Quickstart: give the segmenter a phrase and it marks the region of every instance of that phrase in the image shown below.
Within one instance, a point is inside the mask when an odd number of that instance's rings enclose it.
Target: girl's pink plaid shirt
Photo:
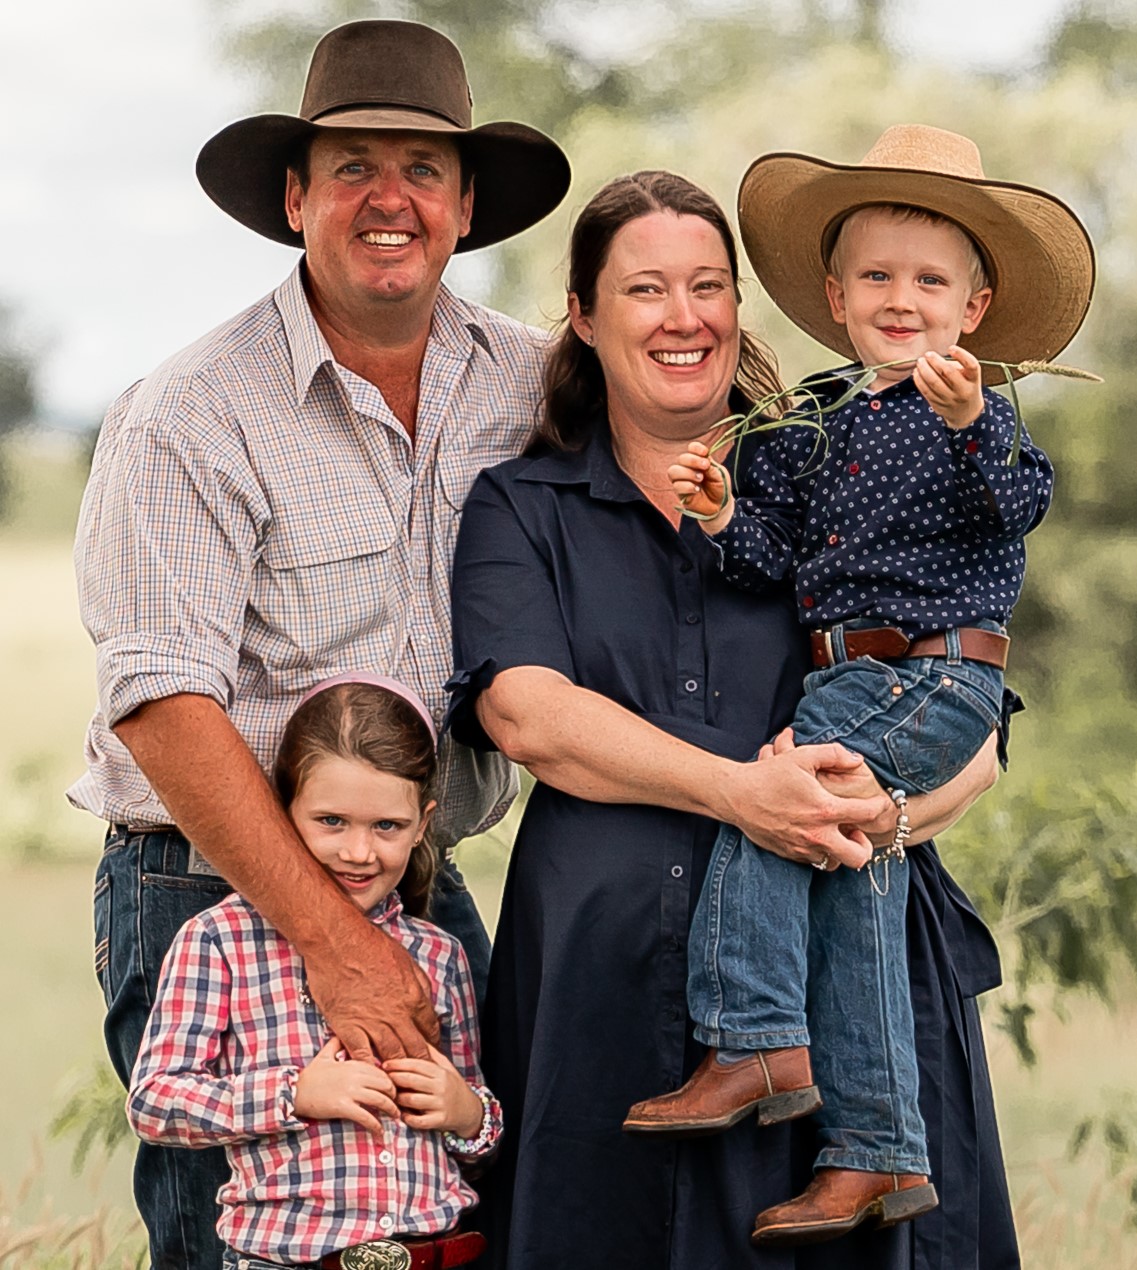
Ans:
[[[281,1261],[310,1261],[360,1242],[397,1235],[433,1235],[451,1228],[477,1200],[438,1132],[418,1131],[388,1120],[383,1141],[348,1120],[303,1120],[294,1114],[295,1077],[329,1039],[328,1027],[306,992],[301,957],[247,902],[234,895],[186,922],[167,954],[153,1011],[134,1070],[127,1111],[135,1131],[149,1142],[195,1147],[224,1144],[233,1171],[220,1193],[219,1237],[240,1251]],[[441,1026],[441,1048],[475,1089],[481,1087],[475,1005],[465,956],[458,942],[431,924],[405,915],[396,894],[370,916],[407,949],[429,977]],[[479,1154],[490,1155],[501,1137],[500,1109],[490,1102],[491,1135]]]

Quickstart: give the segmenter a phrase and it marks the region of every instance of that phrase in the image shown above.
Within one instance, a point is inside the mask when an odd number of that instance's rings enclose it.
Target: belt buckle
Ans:
[[[396,1241],[383,1239],[354,1245],[340,1253],[341,1270],[410,1270],[412,1263],[411,1253],[405,1245]]]

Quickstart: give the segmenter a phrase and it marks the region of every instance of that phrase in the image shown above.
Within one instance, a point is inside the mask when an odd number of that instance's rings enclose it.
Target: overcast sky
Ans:
[[[4,0],[0,26],[0,168],[0,299],[16,308],[24,334],[43,351],[41,387],[47,417],[74,425],[93,423],[113,395],[167,356],[271,289],[292,266],[297,253],[258,237],[226,217],[200,191],[192,171],[200,145],[226,123],[253,110],[249,85],[222,62],[204,0],[38,0]],[[1031,61],[1056,14],[1072,6],[1066,0],[905,0],[900,37],[905,47],[928,57],[962,59],[985,66]]]

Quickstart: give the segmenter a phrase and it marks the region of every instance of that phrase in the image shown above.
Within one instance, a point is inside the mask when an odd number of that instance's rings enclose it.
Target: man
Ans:
[[[380,669],[414,685],[440,719],[450,662],[449,567],[459,508],[478,469],[519,452],[530,434],[540,393],[541,338],[537,332],[453,296],[440,282],[451,253],[499,242],[538,221],[559,203],[569,183],[568,161],[552,140],[521,124],[471,125],[471,98],[460,53],[443,35],[416,23],[366,20],[332,30],[314,51],[299,117],[262,115],[230,125],[205,145],[198,161],[199,180],[215,202],[248,227],[306,253],[278,290],[166,363],[114,403],[104,423],[81,516],[75,555],[83,617],[98,650],[99,707],[87,736],[88,773],[70,791],[71,801],[111,822],[96,884],[96,963],[108,1005],[105,1036],[122,1080],[129,1079],[164,952],[184,920],[235,886],[302,951],[313,999],[352,1057],[422,1055],[438,1031],[423,976],[399,946],[374,930],[303,848],[266,779],[284,722],[310,684],[343,670]],[[217,1267],[214,1194],[228,1174],[222,1153],[141,1148],[134,1187],[157,1267]],[[498,815],[513,793],[505,761],[443,743],[436,842],[445,850]],[[489,941],[455,870],[445,865],[435,917],[461,938],[483,976]]]

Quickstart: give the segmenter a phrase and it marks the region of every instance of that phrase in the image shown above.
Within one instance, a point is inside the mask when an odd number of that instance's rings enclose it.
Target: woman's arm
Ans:
[[[527,767],[539,780],[574,796],[598,802],[657,805],[708,816],[738,826],[752,841],[786,858],[809,864],[828,859],[859,868],[869,854],[869,844],[862,831],[882,832],[895,823],[895,808],[871,778],[861,759],[837,745],[793,747],[763,763],[740,763],[718,757],[670,736],[606,698],[579,687],[558,671],[536,666],[521,666],[502,671],[477,699],[477,717],[490,738],[511,759]],[[825,790],[816,778],[821,771],[845,773],[849,779],[842,794]]]

